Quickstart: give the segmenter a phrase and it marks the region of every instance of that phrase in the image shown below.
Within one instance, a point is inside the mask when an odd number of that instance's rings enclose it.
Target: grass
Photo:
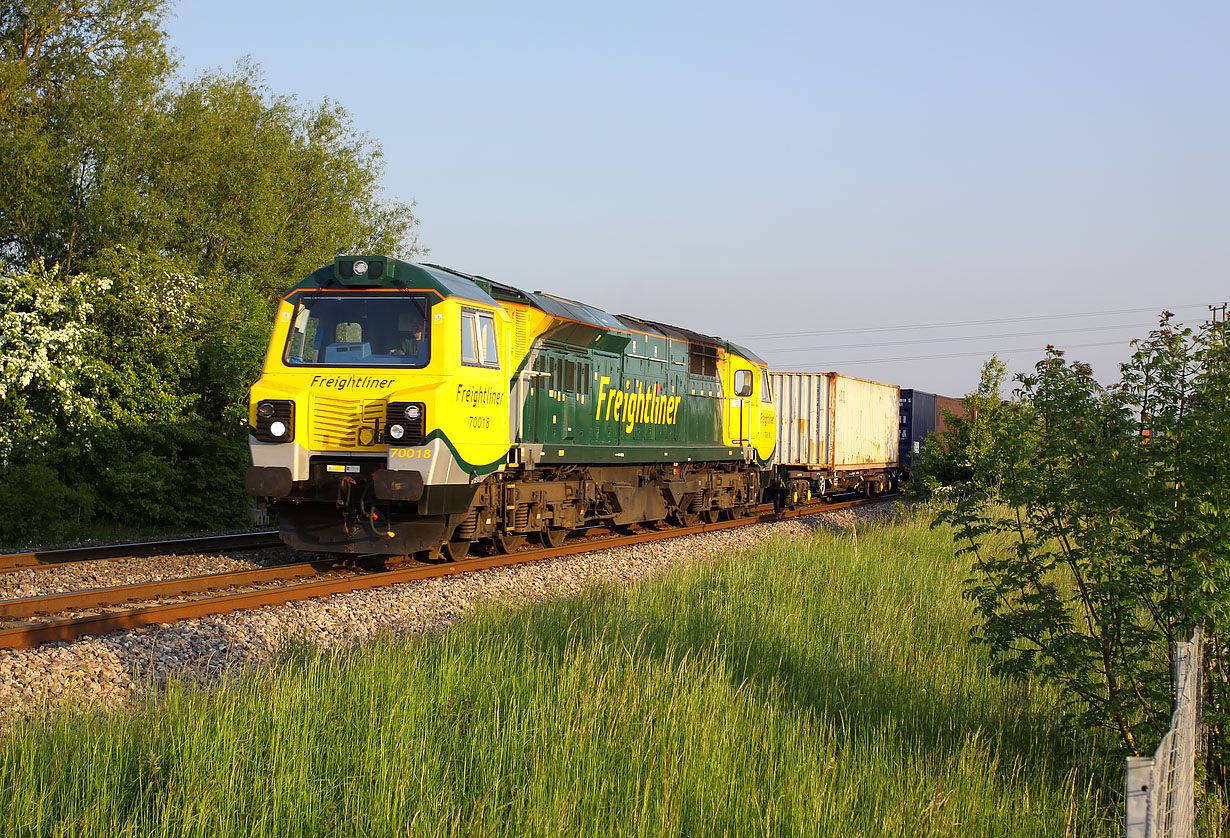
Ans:
[[[964,571],[947,536],[917,519],[848,536],[824,534],[802,541],[774,540],[744,554],[625,588],[605,588],[527,608],[487,608],[439,636],[380,642],[337,655],[297,649],[274,666],[208,689],[175,683],[146,706],[104,717],[63,712],[17,729],[0,755],[0,822],[7,833],[38,835],[1004,835],[1120,835],[1122,769],[1093,734],[1080,740],[1061,731],[1056,696],[1046,688],[991,676],[985,653],[967,643],[971,609],[959,594]]]

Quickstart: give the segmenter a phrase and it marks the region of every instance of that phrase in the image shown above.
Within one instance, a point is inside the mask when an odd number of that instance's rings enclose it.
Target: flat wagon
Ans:
[[[899,387],[831,372],[821,373],[772,372],[769,376],[777,405],[778,433],[773,464],[786,494],[785,502],[844,491],[861,491],[871,495],[889,489],[895,481],[899,463]]]

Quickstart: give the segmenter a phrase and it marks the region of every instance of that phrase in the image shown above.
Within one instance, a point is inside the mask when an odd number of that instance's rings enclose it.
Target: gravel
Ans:
[[[670,567],[744,549],[775,535],[802,539],[818,530],[843,530],[862,519],[892,517],[902,507],[896,503],[823,512],[811,517],[733,529],[334,596],[54,644],[28,650],[0,651],[0,729],[51,704],[68,698],[72,705],[110,709],[173,676],[211,682],[229,672],[266,663],[289,643],[308,643],[327,650],[362,643],[385,633],[410,634],[442,630],[478,604],[499,600],[518,604],[580,591],[596,583],[625,583],[650,577]],[[98,567],[29,571],[0,577],[0,598],[165,578],[170,567],[178,575],[215,572],[295,559],[289,550],[275,548],[239,559],[214,556],[151,557],[118,563],[100,562]]]
[[[0,575],[0,599],[10,599],[155,581],[166,579],[253,569],[278,564],[319,560],[319,555],[293,551],[286,547],[279,546],[246,551],[237,551],[226,554],[204,554],[142,557],[67,563],[61,566],[16,570]]]

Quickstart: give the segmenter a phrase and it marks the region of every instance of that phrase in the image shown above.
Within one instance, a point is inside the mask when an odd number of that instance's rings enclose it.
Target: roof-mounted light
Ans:
[[[385,257],[375,257],[337,256],[335,260],[335,277],[338,282],[344,285],[366,285],[381,284],[384,279],[393,279],[395,263]]]

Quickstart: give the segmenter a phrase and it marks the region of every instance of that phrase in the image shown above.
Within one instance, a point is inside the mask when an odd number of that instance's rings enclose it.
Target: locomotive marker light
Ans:
[[[280,443],[289,442],[294,439],[294,404],[292,400],[266,399],[258,402],[255,410],[256,416],[255,426],[251,430],[259,441]]]
[[[368,265],[366,261],[360,260],[356,260],[353,264],[353,273],[356,275],[365,275],[368,269]]]

